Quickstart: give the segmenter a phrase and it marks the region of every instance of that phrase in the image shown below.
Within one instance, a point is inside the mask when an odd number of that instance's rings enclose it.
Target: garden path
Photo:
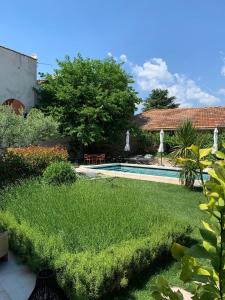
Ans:
[[[36,278],[35,274],[30,271],[28,267],[24,265],[17,262],[15,257],[10,251],[9,258],[8,262],[1,262],[0,265],[0,300],[27,300],[33,289],[35,284]]]

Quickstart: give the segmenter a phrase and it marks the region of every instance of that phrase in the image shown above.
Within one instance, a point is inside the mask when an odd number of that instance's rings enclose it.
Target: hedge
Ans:
[[[18,180],[32,176],[37,176],[42,175],[43,172],[48,165],[53,162],[64,161],[68,160],[68,155],[67,150],[63,148],[58,146],[52,147],[30,146],[31,147],[12,148],[8,148],[4,154],[0,156],[0,186],[5,184],[14,182]]]
[[[59,237],[53,236],[46,236],[31,228],[27,222],[18,222],[12,214],[6,211],[0,211],[0,229],[8,228],[10,239],[10,248],[20,255],[21,260],[25,262],[35,271],[37,271],[44,267],[56,269],[59,283],[66,292],[70,299],[84,299],[82,298],[97,299],[127,286],[133,277],[153,264],[161,258],[169,256],[170,247],[173,241],[180,240],[190,232],[189,226],[183,224],[180,231],[176,232],[172,229],[166,234],[159,234],[155,232],[150,236],[145,238],[130,240],[110,247],[97,253],[92,251],[87,251],[76,253],[71,253],[63,246],[63,242]]]

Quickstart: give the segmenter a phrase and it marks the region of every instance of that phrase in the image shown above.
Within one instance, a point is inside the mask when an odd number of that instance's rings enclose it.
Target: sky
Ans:
[[[51,72],[57,67],[56,59],[63,59],[65,55],[75,56],[79,52],[85,57],[102,59],[108,56],[112,56],[119,61],[124,61],[123,67],[134,77],[135,83],[134,87],[142,98],[146,98],[152,89],[159,88],[168,89],[170,95],[175,96],[182,107],[196,107],[225,105],[225,0],[110,0],[63,0],[41,0],[37,1],[17,0],[8,0],[0,2],[0,45],[28,54],[36,53],[38,57],[38,72]]]

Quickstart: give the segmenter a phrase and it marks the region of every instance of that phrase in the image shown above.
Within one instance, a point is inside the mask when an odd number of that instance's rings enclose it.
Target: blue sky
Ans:
[[[58,1],[48,0],[42,1],[8,0],[1,2],[0,33],[0,44],[28,54],[37,53],[39,64],[37,69],[41,72],[51,72],[54,67],[56,58],[62,59],[66,53],[73,57],[78,51],[85,57],[102,58],[112,54],[116,59],[125,61],[124,67],[132,74],[137,82],[135,87],[143,98],[154,88],[168,88],[171,95],[175,95],[183,106],[194,106],[225,105],[225,0],[214,1],[208,0],[116,0],[112,1],[102,0],[86,0],[74,1],[70,0]],[[46,65],[40,63],[51,64]]]

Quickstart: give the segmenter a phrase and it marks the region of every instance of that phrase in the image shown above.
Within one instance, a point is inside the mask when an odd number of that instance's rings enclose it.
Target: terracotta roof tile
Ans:
[[[187,119],[191,120],[194,126],[199,129],[212,129],[216,127],[220,128],[223,127],[225,128],[225,105],[220,107],[191,108],[164,109],[153,109],[142,113],[134,117],[135,123],[143,129],[151,131],[164,129],[165,130],[173,130],[177,128],[183,121]]]

